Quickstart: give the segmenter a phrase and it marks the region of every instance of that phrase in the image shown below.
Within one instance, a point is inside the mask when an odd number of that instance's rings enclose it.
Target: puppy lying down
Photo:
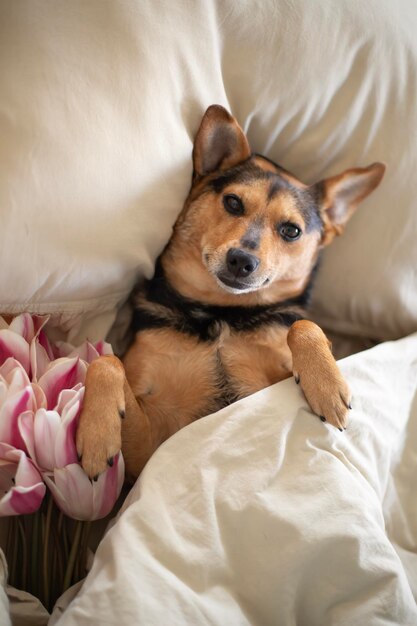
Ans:
[[[180,428],[236,400],[293,375],[300,385],[314,413],[340,430],[346,429],[350,398],[350,391],[338,368],[325,335],[317,325],[304,318],[320,251],[341,233],[359,203],[378,186],[384,174],[385,166],[377,162],[365,168],[355,168],[309,186],[265,157],[251,152],[246,136],[235,119],[222,106],[214,105],[207,109],[195,138],[191,189],[174,227],[173,235],[156,263],[155,275],[134,296],[135,310],[133,322],[135,337],[122,362],[114,356],[102,356],[88,368],[84,405],[77,432],[77,448],[85,471],[93,478],[112,464],[114,456],[122,447],[128,478],[135,478],[158,446]]]

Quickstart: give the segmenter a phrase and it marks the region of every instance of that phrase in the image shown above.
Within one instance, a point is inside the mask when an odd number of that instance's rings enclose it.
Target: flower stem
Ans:
[[[58,536],[62,539],[62,543],[64,550],[64,560],[65,564],[68,560],[69,552],[68,546],[67,525],[65,522],[67,518],[64,515],[62,510],[59,515],[58,526]]]
[[[71,583],[77,551],[79,550],[79,545],[82,527],[82,521],[76,521],[75,525],[75,529],[73,541],[70,552],[67,566],[64,578],[63,592],[68,589]]]
[[[21,543],[22,547],[22,564],[21,579],[20,583],[23,589],[26,589],[27,579],[27,546],[25,532],[23,522],[20,516],[17,519],[17,525],[20,536]]]
[[[86,565],[88,544],[91,528],[91,521],[83,522],[83,528],[81,541],[80,548],[80,555],[78,561],[78,577],[80,580],[85,577],[86,573]]]
[[[43,547],[43,572],[42,576],[43,580],[43,594],[44,606],[49,610],[49,599],[50,595],[49,590],[49,580],[50,570],[48,558],[48,551],[50,540],[50,531],[51,519],[53,507],[53,500],[50,494],[48,494],[48,502],[47,507],[45,529]]]
[[[63,559],[63,543],[61,535],[58,535],[59,519],[61,513],[53,501],[52,508],[52,515],[50,525],[51,545],[50,543],[49,549],[52,554],[52,559],[50,558],[49,591],[50,605],[49,610],[51,611],[56,601],[60,596],[63,583],[64,572]],[[61,523],[61,533],[62,531],[62,521]]]
[[[18,545],[17,520],[15,516],[10,518],[11,532],[11,542],[12,548],[11,555],[10,576],[9,581],[11,585],[16,586],[17,573],[16,571],[17,567]]]
[[[40,510],[38,510],[33,516],[32,538],[31,553],[31,590],[33,594],[38,597],[38,562],[39,534],[40,524]]]

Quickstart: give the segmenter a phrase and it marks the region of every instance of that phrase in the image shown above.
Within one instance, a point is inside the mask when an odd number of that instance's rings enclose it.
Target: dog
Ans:
[[[234,117],[219,105],[211,105],[203,116],[193,147],[193,171],[191,189],[174,227],[172,236],[156,263],[154,277],[135,293],[133,325],[135,337],[122,362],[116,356],[103,356],[91,364],[87,372],[85,397],[76,435],[77,450],[83,467],[90,478],[95,478],[113,463],[114,456],[122,449],[128,478],[134,480],[157,447],[180,428],[228,404],[293,375],[313,411],[324,422],[345,430],[351,402],[350,391],[335,362],[326,336],[316,324],[306,318],[306,311],[321,250],[340,234],[359,203],[380,184],[386,168],[380,163],[349,170],[310,186],[304,184],[289,172],[265,157],[251,152],[246,136]]]

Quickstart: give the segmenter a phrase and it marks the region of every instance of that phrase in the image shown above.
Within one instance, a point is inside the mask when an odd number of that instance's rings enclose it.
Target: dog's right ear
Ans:
[[[193,164],[194,168],[193,179],[207,175],[217,170],[225,170],[234,166],[250,157],[251,151],[246,136],[234,117],[227,112],[225,108],[219,105],[212,105],[206,110],[195,139],[193,151]]]

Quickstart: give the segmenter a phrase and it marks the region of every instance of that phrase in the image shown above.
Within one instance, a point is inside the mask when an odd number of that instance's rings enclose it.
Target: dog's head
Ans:
[[[296,296],[305,288],[321,248],[331,242],[335,236],[340,234],[359,203],[379,185],[386,167],[380,163],[375,163],[366,168],[349,169],[341,174],[309,186],[305,185],[289,172],[262,156],[252,154],[246,137],[235,119],[222,106],[212,105],[205,113],[195,140],[193,154],[193,180],[189,196],[175,226],[174,233],[164,259],[164,267],[175,287],[189,297],[223,305],[265,303]]]

